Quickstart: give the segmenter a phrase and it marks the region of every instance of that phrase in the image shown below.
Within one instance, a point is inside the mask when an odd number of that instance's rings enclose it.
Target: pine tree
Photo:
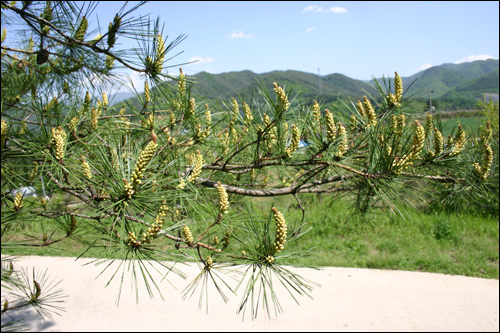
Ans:
[[[95,234],[94,244],[106,242],[108,252],[145,266],[145,260],[168,262],[196,260],[202,264],[200,274],[185,291],[190,295],[204,278],[214,280],[227,264],[243,265],[251,275],[250,283],[245,289],[239,310],[253,306],[252,297],[274,298],[257,290],[277,288],[266,277],[274,276],[300,294],[310,292],[312,283],[284,268],[293,254],[293,241],[299,241],[306,228],[306,221],[288,221],[283,207],[271,207],[268,218],[257,216],[240,198],[288,196],[295,197],[300,208],[300,196],[309,193],[325,194],[351,193],[356,206],[363,212],[380,203],[392,208],[416,181],[433,183],[473,197],[498,180],[497,157],[490,154],[491,136],[484,135],[481,144],[472,144],[478,140],[462,131],[453,139],[444,142],[437,124],[427,123],[428,134],[418,121],[405,121],[404,115],[411,115],[400,79],[396,89],[376,83],[373,96],[363,96],[363,100],[339,110],[327,110],[322,116],[320,104],[309,105],[291,97],[289,90],[274,81],[272,92],[260,85],[265,105],[255,101],[240,101],[244,112],[240,112],[236,98],[224,105],[213,105],[191,94],[192,84],[180,68],[177,86],[168,85],[163,70],[169,52],[185,38],[182,34],[167,45],[166,35],[159,29],[159,21],[131,17],[142,2],[130,9],[122,8],[103,31],[92,31],[94,3],[36,1],[2,2],[2,126],[1,130],[2,186],[2,249],[10,243],[3,235],[26,221],[55,221],[38,236],[38,245],[49,246],[67,238],[78,240]],[[119,81],[116,66],[144,74],[145,90],[139,106],[129,103],[110,105],[108,100]],[[28,299],[7,300],[1,315],[21,306],[45,307],[51,300],[45,296],[45,280],[34,274]],[[46,198],[33,200],[13,192],[20,185],[33,186],[41,193],[48,188],[53,196],[79,204],[66,206]],[[128,37],[139,39],[143,48],[140,57],[133,50],[119,49],[117,40]],[[23,25],[21,43],[7,42],[11,21]],[[13,266],[2,267],[2,281],[12,282]],[[155,282],[145,273],[139,274],[148,285]],[[177,273],[171,264],[163,264],[164,269]],[[52,294],[53,302],[60,301],[61,293]],[[291,175],[285,184],[280,179],[280,175]]]

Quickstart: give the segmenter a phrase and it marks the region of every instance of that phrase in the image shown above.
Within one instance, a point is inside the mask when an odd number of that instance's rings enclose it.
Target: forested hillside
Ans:
[[[249,101],[259,97],[258,88],[261,83],[268,89],[272,89],[272,81],[292,89],[292,96],[298,94],[310,101],[315,99],[325,104],[334,102],[340,99],[358,99],[367,94],[373,93],[373,87],[374,81],[366,81],[356,80],[337,73],[321,76],[315,74],[291,70],[283,71],[275,71],[258,74],[247,70],[243,71],[214,74],[202,72],[188,78],[193,83],[192,90],[192,95],[209,100],[228,101],[233,97],[243,98]],[[484,93],[499,93],[499,60],[489,59],[487,60],[456,64],[446,64],[432,67],[408,77],[402,78],[407,93],[422,103],[428,103],[430,90],[432,93],[433,105],[449,109],[474,108]],[[384,79],[389,83],[392,73]],[[169,81],[172,88],[177,84],[173,81]],[[378,78],[379,83],[383,82],[384,78]]]

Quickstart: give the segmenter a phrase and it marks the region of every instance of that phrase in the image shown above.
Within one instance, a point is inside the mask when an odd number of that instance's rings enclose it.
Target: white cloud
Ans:
[[[428,63],[425,64],[419,67],[418,71],[426,70],[427,69],[431,67],[432,67],[434,66]]]
[[[309,27],[306,29],[306,33],[307,31],[308,33],[314,31],[315,29],[315,27]]]
[[[204,64],[214,62],[214,59],[209,57],[204,57],[196,56],[189,59],[188,62],[193,62],[193,64]]]
[[[178,77],[180,73],[179,69],[170,70],[170,68],[165,74],[173,78],[178,78]],[[167,81],[172,79],[170,79],[170,78],[166,78]],[[185,72],[184,68],[183,71],[184,72]]]
[[[115,72],[118,81],[110,86],[106,86],[106,92],[110,98],[115,92],[128,92],[133,91],[133,87],[138,91],[143,91],[144,87],[144,76],[137,72],[127,70],[125,71],[119,71]],[[91,94],[95,94],[103,87],[102,83],[103,79],[100,74],[92,74],[81,81],[80,85],[87,88]],[[91,87],[98,87],[95,89]],[[100,99],[102,97],[96,97]]]
[[[126,74],[125,83],[121,90],[119,91],[133,91],[133,88],[134,89],[140,92],[144,90],[144,77],[140,74],[134,71]]]
[[[230,36],[230,38],[244,38],[249,39],[253,38],[253,35],[251,34],[244,33],[244,32],[240,30],[238,31],[234,31]]]
[[[347,9],[343,7],[334,7],[324,8],[320,6],[315,5],[311,5],[309,6],[304,8],[303,11],[319,12],[326,13],[346,13],[347,11]]]
[[[458,64],[466,62],[470,62],[478,60],[483,60],[492,59],[494,58],[490,55],[485,54],[481,55],[470,55],[465,58],[462,59],[454,62],[454,64]]]

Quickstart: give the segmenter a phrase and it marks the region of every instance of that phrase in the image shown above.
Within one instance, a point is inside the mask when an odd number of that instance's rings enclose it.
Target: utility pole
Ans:
[[[432,90],[431,89],[429,84],[428,88],[429,98],[429,112],[431,113],[433,112],[435,108],[433,108],[432,103],[432,101],[431,96],[434,91]]]
[[[323,94],[322,93],[322,85],[320,73],[320,69],[318,67],[318,85],[319,95]]]

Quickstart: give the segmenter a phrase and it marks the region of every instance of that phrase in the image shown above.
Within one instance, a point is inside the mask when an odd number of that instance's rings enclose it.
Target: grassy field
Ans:
[[[455,127],[460,123],[464,127],[465,131],[469,133],[473,132],[477,130],[481,124],[485,123],[487,118],[485,117],[457,117],[453,118],[442,119],[444,120],[442,122],[444,127],[443,134],[445,137],[452,132]]]
[[[297,259],[297,263],[309,265],[375,268],[433,272],[499,279],[499,225],[497,217],[483,217],[457,214],[449,216],[444,214],[410,211],[404,216],[391,214],[380,210],[376,210],[363,217],[357,214],[342,200],[324,200],[310,205],[305,217],[312,230],[303,237],[302,241],[296,243],[297,251],[310,251],[311,257]],[[296,220],[301,218],[297,211],[289,210],[288,215]]]
[[[478,128],[486,123],[487,119],[479,110],[475,112],[441,112],[436,115],[435,113],[434,116],[435,120],[438,116],[440,118],[443,128],[442,134],[446,137],[451,133],[456,130],[458,124],[462,125],[467,133],[472,133],[476,132]],[[421,123],[425,123],[426,119],[426,113],[422,113],[417,117]]]

